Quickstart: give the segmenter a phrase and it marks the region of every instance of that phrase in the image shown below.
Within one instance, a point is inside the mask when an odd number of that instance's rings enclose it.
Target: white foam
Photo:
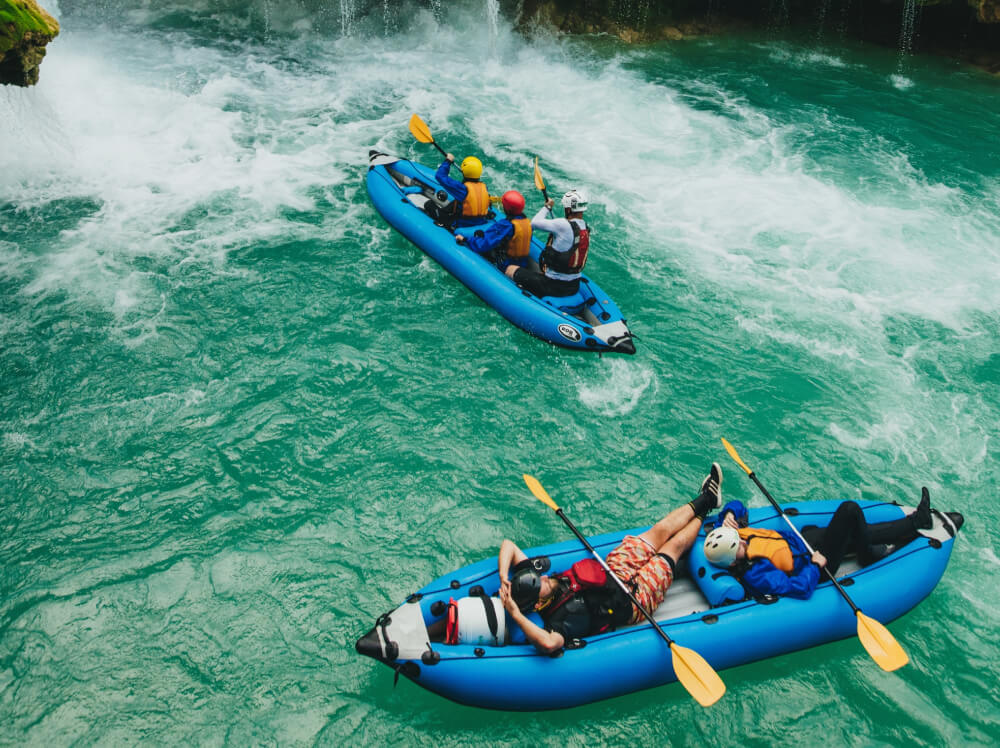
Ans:
[[[927,178],[900,147],[837,117],[836,110],[792,115],[784,122],[708,76],[697,82],[651,82],[629,65],[650,51],[625,52],[610,61],[571,43],[543,37],[531,45],[518,40],[506,23],[485,24],[487,8],[468,6],[418,14],[405,31],[391,37],[317,39],[283,43],[288,64],[278,64],[273,49],[200,47],[179,37],[66,29],[50,51],[41,86],[27,93],[3,92],[2,125],[43,136],[26,139],[26,153],[0,155],[0,197],[29,207],[65,197],[86,197],[102,207],[98,213],[64,234],[43,262],[28,264],[27,292],[69,291],[102,304],[126,321],[161,310],[161,291],[133,271],[136,257],[155,258],[161,269],[192,262],[222,274],[232,250],[284,238],[338,240],[369,211],[357,201],[366,148],[373,146],[434,162],[437,151],[414,143],[405,126],[411,112],[420,113],[446,148],[473,149],[486,159],[489,185],[519,187],[535,202],[530,164],[537,154],[551,191],[585,187],[604,220],[621,228],[617,257],[595,244],[595,260],[617,263],[645,283],[666,285],[678,266],[692,282],[723,290],[741,303],[734,313],[746,331],[841,362],[878,359],[885,346],[885,320],[905,314],[964,331],[971,315],[1000,309],[1000,291],[990,279],[1000,274],[997,246],[999,190],[984,202],[974,202],[959,188]],[[815,159],[807,133],[817,130],[857,141],[863,165]],[[320,195],[329,206],[322,227],[288,219],[287,211],[314,211]],[[841,59],[788,48],[771,55],[837,67]],[[451,59],[428,70],[426,59]]]
[[[897,73],[890,76],[890,81],[893,86],[894,87],[899,90],[906,90],[912,88],[914,85],[914,81],[906,76]]]
[[[611,358],[607,369],[603,368],[595,372],[598,376],[596,381],[579,383],[578,390],[580,401],[587,407],[604,416],[623,416],[633,411],[640,402],[649,397],[646,392],[652,387],[656,391],[655,377],[649,368],[632,360]]]

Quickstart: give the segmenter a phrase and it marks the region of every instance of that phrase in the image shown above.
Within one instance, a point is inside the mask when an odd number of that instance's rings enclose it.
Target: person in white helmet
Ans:
[[[861,566],[869,566],[918,536],[918,531],[932,526],[929,491],[923,487],[917,510],[906,517],[887,522],[868,524],[859,505],[852,501],[841,502],[827,527],[805,527],[802,534],[815,549],[811,555],[799,537],[790,531],[777,531],[747,526],[747,510],[739,500],[730,501],[720,512],[721,523],[706,536],[704,550],[708,561],[717,566],[731,569],[751,595],[779,595],[808,600],[819,581],[821,568],[826,567],[835,575],[845,555],[853,551]],[[958,528],[964,520],[960,514],[948,512],[948,518]]]
[[[550,233],[547,243],[539,258],[540,272],[526,267],[508,267],[506,273],[520,286],[540,297],[547,296],[562,297],[574,295],[578,290],[583,268],[587,260],[590,241],[590,230],[583,216],[588,206],[587,198],[581,190],[571,190],[563,195],[561,202],[565,218],[549,218],[555,202],[550,198],[531,221],[532,230]]]

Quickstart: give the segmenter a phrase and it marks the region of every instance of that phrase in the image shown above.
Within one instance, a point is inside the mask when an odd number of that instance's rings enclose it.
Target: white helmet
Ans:
[[[722,526],[710,531],[704,543],[704,551],[707,559],[714,565],[727,568],[735,562],[740,545],[740,536],[736,529],[726,526]]]
[[[583,212],[587,209],[588,201],[584,192],[577,190],[570,190],[563,195],[561,202],[564,209],[568,209],[572,212]]]

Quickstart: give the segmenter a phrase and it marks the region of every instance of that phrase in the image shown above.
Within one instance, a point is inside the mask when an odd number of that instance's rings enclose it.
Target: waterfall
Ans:
[[[816,41],[817,45],[822,45],[826,18],[829,8],[830,0],[821,0],[818,11],[818,28]]]
[[[398,30],[395,23],[395,15],[390,0],[383,0],[383,13],[385,32],[386,36],[393,34]]]
[[[341,24],[341,34],[346,37],[352,35],[354,22],[357,16],[357,0],[341,0],[340,4]]]
[[[768,29],[771,33],[775,33],[788,27],[790,18],[789,15],[788,0],[770,0],[768,15]]]
[[[489,34],[489,54],[490,58],[495,58],[497,53],[497,46],[499,34],[500,14],[500,7],[499,0],[486,0],[486,5]]]
[[[903,11],[902,22],[899,40],[899,51],[897,69],[897,74],[902,75],[906,59],[912,54],[917,14],[917,0],[905,0]]]

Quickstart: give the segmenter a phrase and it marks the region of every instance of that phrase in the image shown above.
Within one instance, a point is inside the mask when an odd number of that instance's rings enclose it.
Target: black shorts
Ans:
[[[551,296],[556,297],[562,297],[571,296],[577,293],[579,289],[580,280],[576,279],[568,281],[553,279],[539,272],[525,268],[519,268],[513,275],[514,280],[518,285],[539,297]]]

